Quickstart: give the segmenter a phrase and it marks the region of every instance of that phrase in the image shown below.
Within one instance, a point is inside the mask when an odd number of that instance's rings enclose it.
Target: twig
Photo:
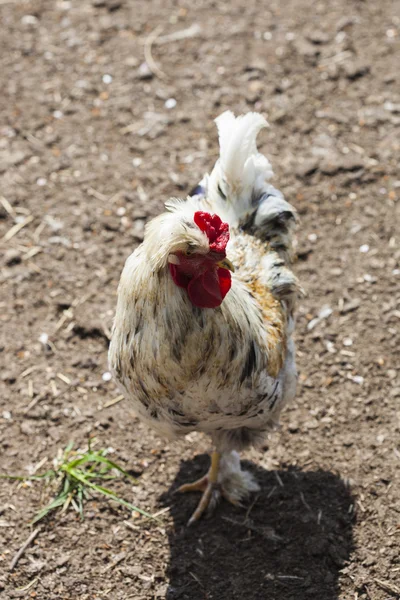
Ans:
[[[162,509],[151,515],[152,518],[155,518],[161,515],[167,513],[170,509],[171,511],[171,506],[170,508],[169,506]]]
[[[189,573],[198,584],[204,589],[204,587],[200,580],[193,572],[189,571],[188,571]]]
[[[159,79],[163,80],[167,80],[168,78],[164,72],[158,67],[152,55],[152,46],[158,37],[162,30],[162,26],[157,26],[150,34],[145,41],[144,48],[144,56],[147,63],[150,69]]]
[[[30,216],[30,212],[28,208],[21,206],[17,206],[16,205],[15,210],[16,213],[28,216]]]
[[[195,37],[201,33],[201,27],[196,22],[188,28],[171,33],[158,38],[156,42],[158,46],[167,43],[186,39]]]
[[[126,552],[122,552],[116,556],[113,562],[108,564],[103,570],[102,572],[103,574],[112,569],[125,559],[128,553]]]
[[[0,199],[0,203],[1,203],[8,214],[14,218],[15,216],[15,212],[12,206],[5,197],[1,196]]]
[[[394,595],[400,596],[400,588],[388,582],[384,582],[384,581],[378,579],[374,579],[375,583],[384,590]]]
[[[31,269],[37,273],[41,273],[42,269],[36,265],[36,264],[31,261],[30,260],[27,264]]]
[[[31,222],[33,221],[34,217],[30,215],[20,223],[18,223],[12,227],[11,228],[4,236],[3,239],[4,241],[8,241],[13,237],[23,228]]]
[[[303,492],[300,492],[300,497],[303,504],[306,508],[312,512],[312,510],[309,504],[306,501]]]
[[[55,327],[54,332],[55,333],[61,328],[68,319],[73,319],[74,315],[73,311],[71,309],[67,309],[65,310],[64,310],[63,314],[60,318]]]
[[[62,381],[68,385],[71,385],[71,381],[68,377],[61,373],[57,373],[57,378],[58,378]]]
[[[32,248],[23,256],[22,260],[28,260],[31,258],[32,258],[38,254],[38,253],[43,252],[43,249],[41,247],[37,246],[36,246]]]
[[[124,399],[124,395],[120,395],[115,398],[107,401],[103,406],[102,409],[108,408],[118,403]]]
[[[100,192],[91,187],[88,187],[87,192],[90,195],[101,201],[108,201],[108,197]]]
[[[171,510],[171,507],[168,506],[156,512],[151,515],[151,518],[156,518],[166,513]],[[145,522],[146,519],[145,518],[142,522],[142,523]]]
[[[259,499],[259,495],[256,495],[252,503],[249,507],[247,511],[245,516],[244,523],[248,520],[250,513],[255,505],[258,499]]]
[[[26,140],[30,142],[35,146],[39,148],[43,148],[45,145],[42,141],[31,134],[27,133],[26,134],[22,136],[25,137]]]
[[[40,394],[33,398],[29,404],[23,409],[22,414],[25,415],[39,402],[47,396],[49,392],[48,393],[47,391]]]
[[[11,562],[10,567],[10,572],[14,569],[18,562],[32,542],[34,541],[41,530],[41,529],[40,525],[38,528],[34,530],[25,542],[18,551]]]
[[[43,368],[43,365],[34,365],[30,367],[29,367],[20,374],[20,377],[23,378],[27,376],[36,370]]]
[[[320,63],[319,67],[321,68],[325,68],[329,66],[330,64],[335,63],[341,62],[347,59],[352,57],[352,52],[351,52],[347,50],[340,52],[335,55],[328,57],[325,61]]]
[[[40,236],[46,226],[46,222],[44,221],[42,221],[35,230],[33,234],[33,240],[37,243],[39,242]]]
[[[126,526],[127,527],[132,530],[135,531],[140,530],[140,527],[131,523],[130,522],[125,520],[126,521],[123,521]]]
[[[45,457],[39,461],[33,468],[30,474],[31,475],[32,475],[36,474],[39,469],[47,462],[48,458],[46,457]]]
[[[37,577],[27,584],[27,585],[16,589],[20,592],[24,592],[27,591],[32,587],[39,581],[39,577]]]

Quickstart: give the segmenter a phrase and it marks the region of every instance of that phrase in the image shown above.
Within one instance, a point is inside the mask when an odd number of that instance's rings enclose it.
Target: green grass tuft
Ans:
[[[89,439],[87,451],[74,451],[72,442],[67,446],[60,459],[56,459],[54,469],[50,469],[41,475],[23,476],[16,476],[0,474],[0,478],[5,478],[22,481],[31,480],[43,480],[58,483],[58,491],[52,501],[35,515],[31,523],[31,526],[44,518],[55,509],[61,508],[63,513],[71,506],[78,512],[83,520],[83,509],[84,501],[90,498],[92,492],[96,492],[148,518],[153,518],[150,514],[119,497],[116,493],[98,482],[115,479],[120,475],[128,478],[136,484],[137,480],[117,464],[108,458],[106,449],[96,450],[92,449],[92,443]]]

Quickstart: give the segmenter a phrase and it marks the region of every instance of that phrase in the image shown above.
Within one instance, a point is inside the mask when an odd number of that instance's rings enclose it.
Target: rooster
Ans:
[[[221,496],[238,506],[250,493],[259,489],[253,475],[241,469],[238,451],[261,442],[269,431],[277,426],[281,410],[295,395],[296,383],[295,348],[293,338],[295,301],[301,289],[290,267],[293,259],[292,237],[297,212],[269,182],[273,174],[269,160],[257,151],[256,139],[260,130],[268,124],[258,112],[236,117],[229,110],[216,118],[221,154],[210,175],[205,176],[192,195],[185,200],[171,199],[166,204],[166,211],[147,224],[143,243],[127,259],[118,288],[118,300],[109,353],[110,368],[140,418],[163,436],[173,438],[194,431],[205,432],[211,436],[213,447],[209,472],[196,482],[180,486],[179,491],[202,491],[201,501],[188,523],[196,522],[206,509],[211,510]]]

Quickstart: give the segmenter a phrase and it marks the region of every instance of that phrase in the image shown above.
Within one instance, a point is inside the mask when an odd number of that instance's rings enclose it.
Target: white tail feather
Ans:
[[[256,142],[257,135],[261,129],[269,125],[261,114],[255,113],[249,113],[236,118],[231,111],[226,111],[215,120],[218,128],[220,147],[220,156],[208,180],[208,198],[215,207],[217,213],[224,216],[232,225],[237,225],[242,217],[250,212],[252,205],[252,199],[266,187],[268,181],[273,175],[272,167],[267,158],[258,152]]]
[[[256,143],[256,139],[258,134],[261,129],[268,126],[267,122],[261,114],[255,113],[251,113],[235,118],[232,112],[228,111],[219,116],[215,121],[219,132],[220,148],[220,164],[226,178],[227,182],[231,185],[236,182],[239,186],[243,181],[243,173],[247,161],[251,158],[256,157],[258,153]],[[254,159],[249,163],[253,165]]]

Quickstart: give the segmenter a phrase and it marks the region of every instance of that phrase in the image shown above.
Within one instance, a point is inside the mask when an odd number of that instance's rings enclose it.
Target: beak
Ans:
[[[216,263],[218,267],[229,270],[229,271],[234,272],[235,272],[235,269],[233,265],[229,259],[227,258],[224,259]]]

